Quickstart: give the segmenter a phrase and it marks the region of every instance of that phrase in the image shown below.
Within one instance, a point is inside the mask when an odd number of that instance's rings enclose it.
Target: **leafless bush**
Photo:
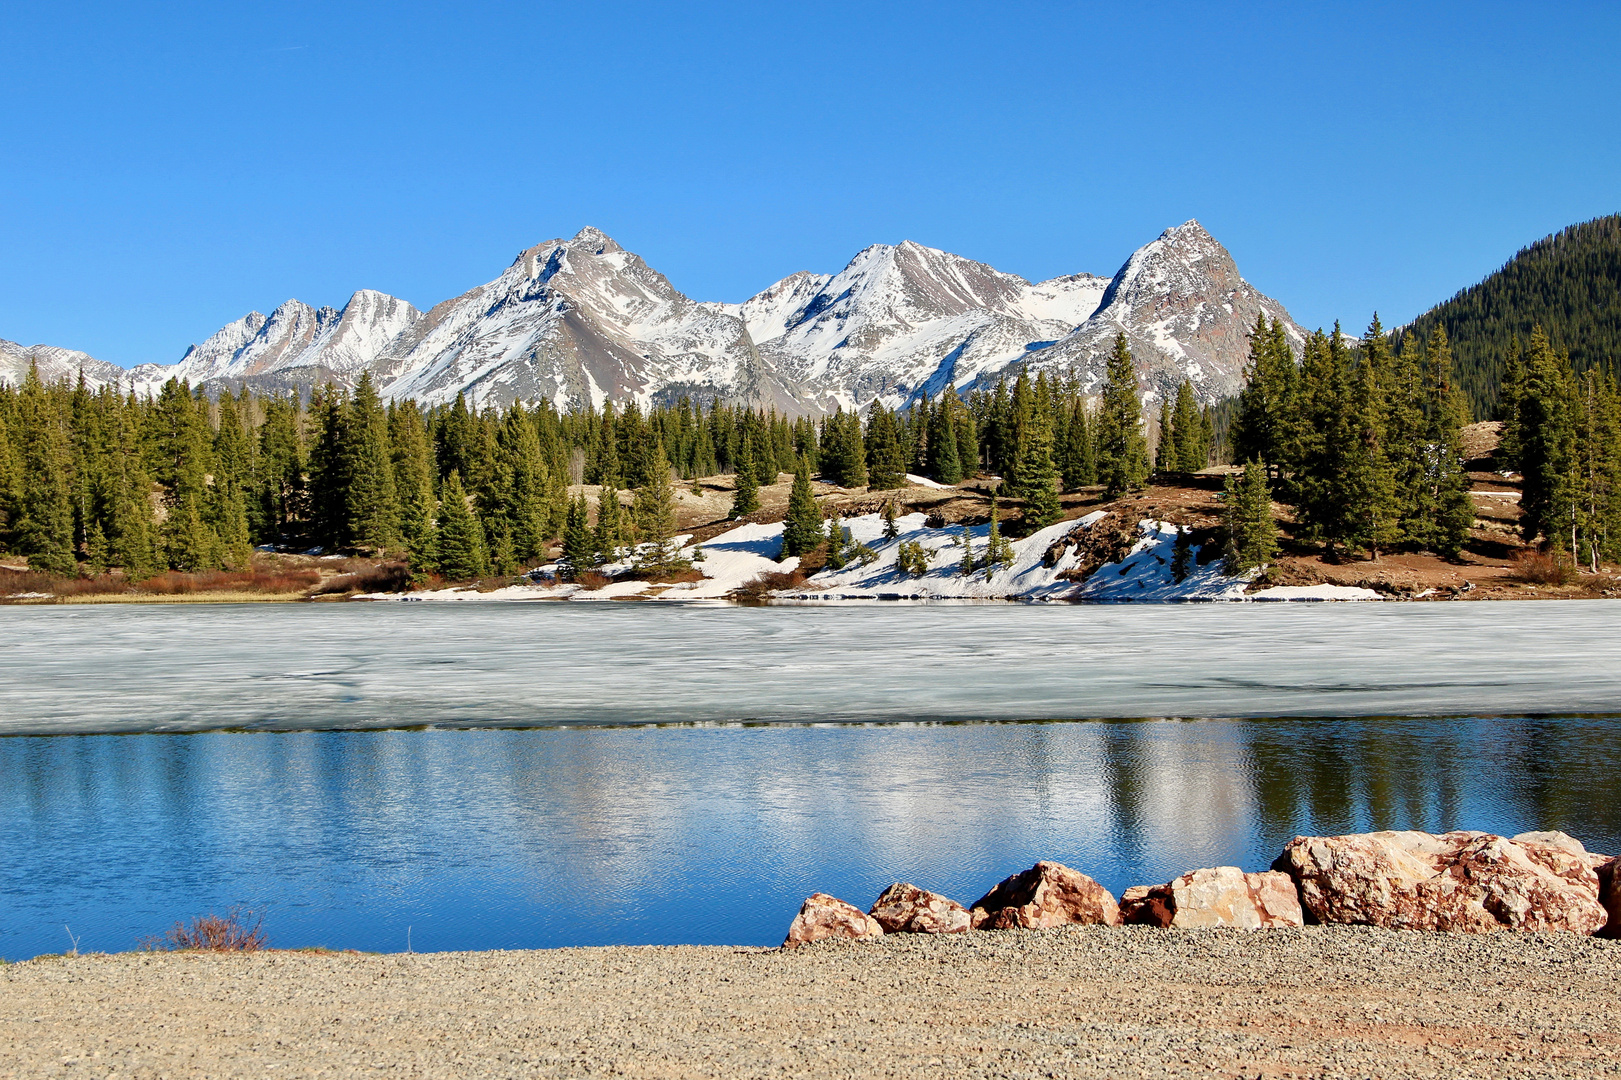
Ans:
[[[312,595],[326,595],[353,592],[404,592],[410,588],[412,580],[409,567],[402,563],[385,563],[381,564],[364,564],[353,571],[335,576],[312,590]]]
[[[762,599],[772,592],[798,587],[807,580],[806,574],[798,570],[785,572],[775,571],[763,572],[753,579],[742,584],[734,591],[734,595],[741,599]]]
[[[1572,562],[1561,554],[1532,550],[1527,550],[1519,553],[1511,576],[1520,581],[1533,584],[1556,585],[1567,585],[1575,582],[1576,570]]]
[[[193,918],[189,924],[178,923],[161,939],[149,940],[147,947],[154,950],[178,951],[248,952],[259,951],[267,946],[267,938],[262,928],[263,916],[234,904],[223,917],[212,914]]]

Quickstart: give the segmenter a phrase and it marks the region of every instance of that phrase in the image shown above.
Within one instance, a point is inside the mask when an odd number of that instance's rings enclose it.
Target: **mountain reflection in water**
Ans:
[[[823,889],[864,906],[890,881],[909,880],[971,902],[1000,877],[1048,857],[1086,871],[1116,891],[1209,864],[1263,868],[1292,835],[1394,828],[1566,829],[1596,850],[1621,851],[1621,801],[1612,796],[1621,756],[1621,720],[1604,717],[1386,718],[445,730],[335,731],[1,738],[0,750],[0,955],[12,959],[66,949],[65,922],[87,950],[126,950],[179,919],[243,902],[262,908],[273,944],[387,950],[437,950],[627,943],[776,944],[806,894]]]

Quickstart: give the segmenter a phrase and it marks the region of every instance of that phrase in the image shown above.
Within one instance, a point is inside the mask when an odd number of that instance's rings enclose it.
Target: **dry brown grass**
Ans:
[[[412,580],[409,568],[405,563],[386,563],[380,564],[362,563],[350,572],[341,573],[315,586],[310,592],[312,596],[354,593],[380,593],[403,592],[411,588]]]
[[[602,573],[592,570],[588,570],[577,574],[574,580],[583,589],[589,591],[596,591],[610,583],[611,579]]]
[[[1576,580],[1576,569],[1566,556],[1558,554],[1528,549],[1518,553],[1510,577],[1521,582],[1546,585],[1570,585]]]
[[[174,951],[252,952],[266,948],[267,938],[262,928],[263,916],[235,904],[222,916],[211,914],[193,918],[189,924],[178,923],[160,939],[151,939],[143,946],[151,950]]]

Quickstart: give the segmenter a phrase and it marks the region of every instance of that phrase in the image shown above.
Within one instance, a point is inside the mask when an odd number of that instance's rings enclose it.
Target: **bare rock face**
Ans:
[[[1621,938],[1621,856],[1610,859],[1598,868],[1597,873],[1600,884],[1600,900],[1608,915],[1607,925],[1599,931],[1600,935],[1609,938]]]
[[[1127,890],[1120,905],[1123,922],[1173,928],[1208,928],[1219,927],[1249,929],[1302,926],[1305,919],[1294,882],[1285,872],[1246,873],[1234,866],[1195,870],[1160,886],[1136,886]]]
[[[973,929],[1043,929],[1075,924],[1120,926],[1120,913],[1113,895],[1092,879],[1058,863],[1042,861],[1028,870],[1005,879],[972,906],[971,919]]]
[[[1287,872],[1296,881],[1305,908],[1315,922],[1374,925],[1385,928],[1477,932],[1500,930],[1563,931],[1590,935],[1606,924],[1608,915],[1599,901],[1599,881],[1581,844],[1563,834],[1527,834],[1513,840],[1482,832],[1460,831],[1437,835],[1413,831],[1389,831],[1333,837],[1297,837],[1288,844],[1273,869]]]
[[[878,898],[868,913],[888,933],[956,933],[969,931],[971,924],[970,914],[962,905],[942,895],[921,889],[909,883],[896,883],[887,888]]]
[[[830,938],[842,938],[858,940],[872,940],[882,937],[884,930],[878,922],[852,905],[824,893],[815,893],[806,899],[789,929],[782,948],[791,949],[803,944]]]

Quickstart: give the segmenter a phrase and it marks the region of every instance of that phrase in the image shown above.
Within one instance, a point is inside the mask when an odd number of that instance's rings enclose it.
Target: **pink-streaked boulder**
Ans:
[[[894,883],[878,897],[868,914],[878,922],[886,933],[922,933],[939,934],[965,932],[972,926],[969,912],[961,904],[942,895],[921,889],[909,883]]]
[[[883,928],[877,921],[850,904],[824,893],[815,893],[806,899],[789,929],[783,948],[790,949],[816,941],[832,938],[859,940],[874,940],[883,936]]]
[[[1159,886],[1135,886],[1125,892],[1120,905],[1123,922],[1172,928],[1224,928],[1257,929],[1303,926],[1303,912],[1293,880],[1285,872],[1246,873],[1236,866],[1198,869]]]
[[[1438,835],[1414,831],[1389,831],[1332,837],[1296,837],[1273,866],[1293,877],[1306,912],[1315,922],[1361,924],[1397,929],[1485,932],[1500,930],[1565,931],[1590,936],[1609,919],[1599,900],[1599,880],[1582,845],[1563,834],[1526,834],[1516,840],[1481,832],[1457,831]]]
[[[1600,935],[1609,938],[1621,938],[1621,855],[1604,862],[1596,871],[1600,884],[1600,901],[1607,911],[1608,919],[1607,925],[1599,931]]]
[[[971,924],[974,929],[1043,929],[1075,924],[1120,926],[1119,908],[1112,894],[1088,876],[1055,862],[1042,861],[1028,870],[1003,880],[971,907]]]

